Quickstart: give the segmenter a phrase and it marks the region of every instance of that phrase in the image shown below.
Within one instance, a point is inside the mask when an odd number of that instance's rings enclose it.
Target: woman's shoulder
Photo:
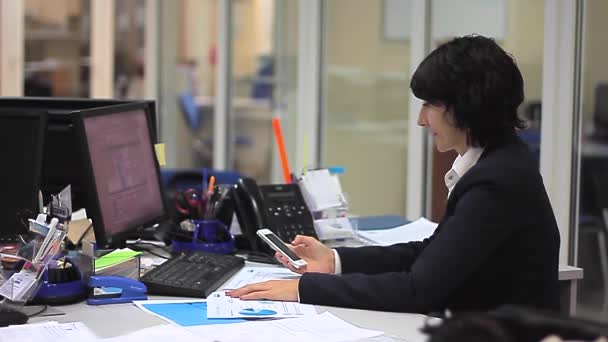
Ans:
[[[467,179],[466,183],[489,183],[497,186],[514,187],[529,186],[529,185],[542,183],[536,160],[527,147],[519,138],[515,137],[502,145],[486,148],[478,161],[465,175],[462,180]]]

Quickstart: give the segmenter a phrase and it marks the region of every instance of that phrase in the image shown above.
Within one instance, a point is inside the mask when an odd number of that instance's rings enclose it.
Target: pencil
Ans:
[[[280,118],[276,117],[272,119],[272,123],[281,161],[282,169],[285,181],[285,183],[291,183],[291,173],[288,161],[286,152],[283,138],[280,123]]]

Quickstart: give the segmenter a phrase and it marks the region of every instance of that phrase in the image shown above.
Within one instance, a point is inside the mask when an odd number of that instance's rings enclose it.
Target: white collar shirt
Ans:
[[[480,147],[471,147],[466,151],[464,155],[458,155],[454,161],[452,167],[446,174],[444,177],[445,184],[448,189],[448,197],[455,186],[462,176],[472,167],[476,164],[484,150],[484,148]]]

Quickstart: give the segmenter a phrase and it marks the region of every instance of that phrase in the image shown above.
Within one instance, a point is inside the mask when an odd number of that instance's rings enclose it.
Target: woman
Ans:
[[[424,101],[418,117],[418,125],[427,128],[440,152],[453,150],[459,153],[445,179],[449,192],[446,211],[433,235],[422,241],[383,247],[339,248],[333,251],[311,237],[299,236],[292,242],[293,250],[309,263],[305,269],[294,270],[280,254],[276,256],[282,264],[303,275],[300,279],[257,283],[228,292],[229,296],[245,299],[262,298],[365,309],[423,313],[438,310],[486,310],[505,304],[514,304],[546,309],[558,309],[558,268],[559,232],[541,177],[526,146],[518,137],[516,131],[523,126],[516,113],[523,100],[523,78],[513,59],[491,39],[480,36],[467,36],[454,39],[440,46],[424,59],[413,75],[410,86],[415,96]]]

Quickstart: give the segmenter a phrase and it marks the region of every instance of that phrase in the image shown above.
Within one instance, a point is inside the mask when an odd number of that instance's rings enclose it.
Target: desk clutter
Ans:
[[[159,325],[127,334],[105,339],[97,337],[94,332],[81,322],[63,323],[49,322],[4,328],[0,328],[0,340],[25,340],[33,342],[53,340],[88,342],[89,341],[124,342],[143,341],[165,341],[179,339],[183,341],[267,341],[270,335],[272,340],[289,341],[353,341],[371,338],[384,335],[382,331],[358,328],[328,312],[318,314],[313,306],[295,302],[261,301],[243,301],[224,296],[222,290],[211,294],[207,300],[149,300],[133,301],[136,307],[171,324]],[[244,267],[225,286],[231,288],[270,279],[290,279],[300,276],[284,268],[268,267]]]

